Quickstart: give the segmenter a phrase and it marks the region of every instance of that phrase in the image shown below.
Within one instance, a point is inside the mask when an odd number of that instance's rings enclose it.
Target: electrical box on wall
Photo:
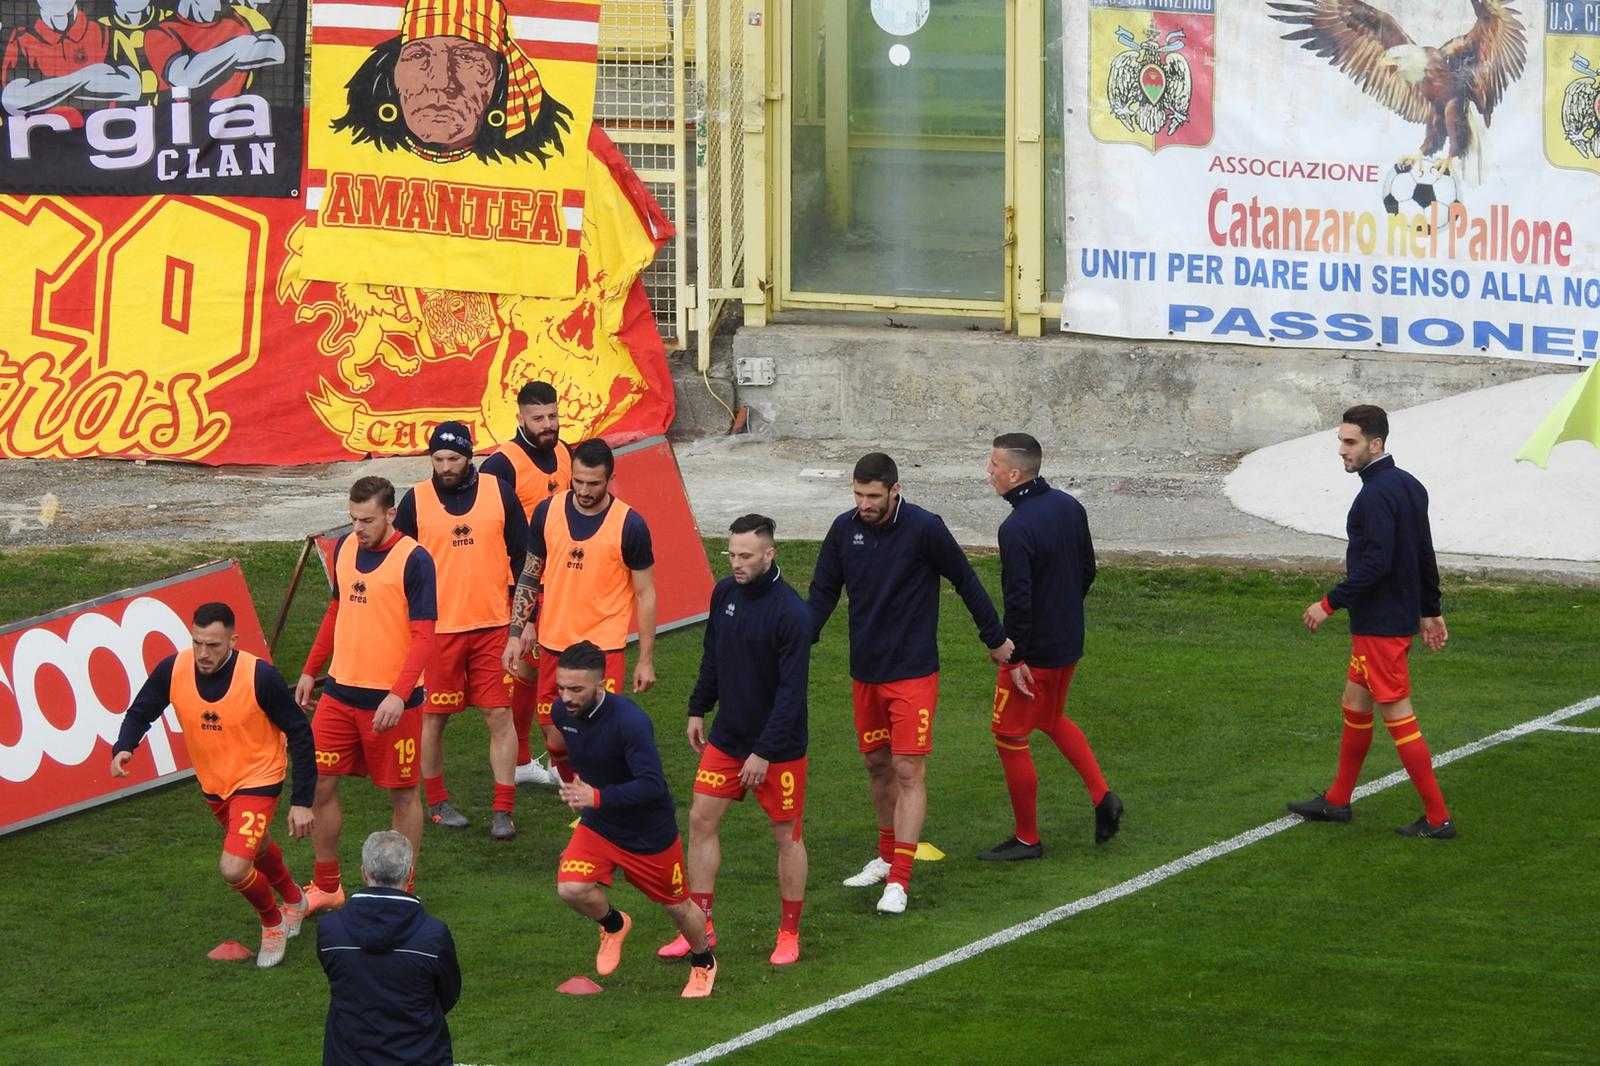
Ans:
[[[775,360],[770,357],[741,357],[736,360],[735,371],[737,384],[741,386],[769,386],[775,383]]]

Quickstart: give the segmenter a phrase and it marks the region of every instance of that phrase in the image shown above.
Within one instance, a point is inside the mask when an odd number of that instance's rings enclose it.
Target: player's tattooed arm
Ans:
[[[522,571],[518,579],[513,597],[510,627],[510,634],[513,638],[520,637],[525,626],[536,623],[539,600],[542,594],[542,577],[545,561],[542,556],[530,552],[526,557]]]

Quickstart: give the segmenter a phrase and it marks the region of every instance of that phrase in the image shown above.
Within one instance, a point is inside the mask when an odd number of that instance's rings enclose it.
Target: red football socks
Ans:
[[[1386,725],[1394,740],[1399,757],[1413,784],[1423,801],[1427,820],[1432,825],[1437,826],[1450,819],[1431,761],[1431,753],[1420,732],[1415,715],[1396,721],[1387,721]]]
[[[1098,805],[1108,791],[1108,787],[1088,741],[1082,731],[1070,717],[1063,714],[1046,733],[1081,777],[1089,793],[1091,803]]]
[[[423,781],[426,804],[431,806],[448,801],[449,795],[448,791],[445,785],[443,775],[442,774],[432,777],[424,776]]]
[[[1015,823],[1015,837],[1024,844],[1034,845],[1039,842],[1036,807],[1038,779],[1026,738],[1013,738],[997,737],[995,741],[1013,808]]]
[[[892,864],[894,860],[894,830],[892,826],[878,826],[878,856],[881,861]]]
[[[559,749],[547,747],[550,757],[550,764],[564,782],[570,782],[574,780],[576,775],[569,765],[567,749],[562,745]]]
[[[805,901],[782,899],[781,904],[781,910],[780,931],[798,935],[801,913]]]
[[[406,893],[415,894],[415,889],[417,874],[417,866],[415,861],[408,873],[405,889]]]
[[[282,921],[282,915],[275,901],[271,886],[256,868],[252,867],[243,880],[230,886],[237,892],[255,909],[259,916],[261,924],[265,927],[278,926]]]
[[[518,701],[514,701],[512,714],[517,743],[516,764],[520,766],[531,762],[533,757],[530,748],[529,741],[530,733],[537,708],[530,699],[525,705]]]
[[[893,851],[890,870],[887,880],[892,883],[896,883],[905,888],[909,887],[917,844],[913,842],[903,842],[897,841],[892,846]]]
[[[318,860],[314,862],[313,877],[313,884],[320,890],[330,893],[335,893],[341,890],[341,874],[339,861],[335,859],[327,861]]]
[[[1343,711],[1343,722],[1337,770],[1332,784],[1325,794],[1325,798],[1329,804],[1349,805],[1362,765],[1372,742],[1374,719],[1372,712],[1362,712],[1344,706]]]
[[[281,849],[275,841],[269,839],[266,845],[257,855],[255,866],[271,887],[281,896],[284,903],[291,904],[299,903],[303,897],[302,890],[287,867]]]
[[[514,810],[516,794],[515,784],[506,785],[496,782],[493,787],[492,811],[510,813]]]

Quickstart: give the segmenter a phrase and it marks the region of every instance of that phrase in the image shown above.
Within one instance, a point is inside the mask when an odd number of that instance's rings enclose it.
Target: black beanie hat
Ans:
[[[431,435],[428,448],[429,454],[442,450],[454,451],[468,458],[473,454],[472,440],[469,428],[463,423],[458,421],[446,421],[436,426]]]

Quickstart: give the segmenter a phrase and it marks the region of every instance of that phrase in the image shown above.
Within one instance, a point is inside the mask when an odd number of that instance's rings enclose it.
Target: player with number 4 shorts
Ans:
[[[312,730],[276,668],[237,647],[236,618],[228,604],[213,602],[200,605],[192,616],[190,647],[157,663],[125,714],[110,764],[113,777],[127,776],[135,748],[170,705],[177,715],[202,794],[225,833],[218,868],[223,879],[255,908],[262,928],[257,966],[272,967],[283,959],[287,940],[298,935],[309,905],[270,832],[290,755],[295,766],[288,825],[291,836],[304,837],[313,829],[312,803],[317,780]]]
[[[807,685],[811,636],[808,609],[775,565],[774,522],[768,517],[752,514],[737,519],[730,528],[728,555],[733,574],[719,582],[712,593],[698,678],[689,699],[688,740],[700,758],[694,783],[688,863],[690,896],[706,915],[708,940],[717,940],[711,924],[715,880],[721,860],[720,824],[730,805],[752,791],[771,822],[776,848],[781,920],[770,960],[775,966],[795,963],[800,955],[799,928],[809,862],[802,836],[807,772]],[[689,942],[681,935],[657,952],[663,958],[680,958],[689,953]],[[708,736],[705,716],[717,709]]]
[[[579,815],[579,822],[558,862],[557,894],[570,908],[596,922],[600,930],[595,969],[601,977],[616,971],[633,919],[612,905],[606,891],[618,867],[639,891],[661,906],[690,945],[690,975],[681,996],[699,999],[711,995],[718,967],[707,937],[705,915],[686,893],[681,840],[677,830],[673,800],[660,761],[650,717],[634,702],[603,689],[605,655],[596,645],[583,641],[563,651],[557,664],[558,699],[552,708],[552,720],[563,735],[573,774],[559,785],[560,798]]]
[[[366,776],[390,795],[393,827],[412,843],[414,863],[420,849],[423,814],[418,791],[423,688],[418,684],[433,649],[436,614],[436,569],[426,550],[394,528],[395,488],[386,478],[367,476],[356,481],[350,491],[349,515],[354,531],[340,538],[334,549],[332,597],[296,688],[296,700],[310,710],[317,674],[331,655],[330,673],[312,719],[319,773],[314,811],[314,881],[307,889],[311,912],[342,906],[344,899],[338,850],[342,814],[338,783],[344,776]]]

